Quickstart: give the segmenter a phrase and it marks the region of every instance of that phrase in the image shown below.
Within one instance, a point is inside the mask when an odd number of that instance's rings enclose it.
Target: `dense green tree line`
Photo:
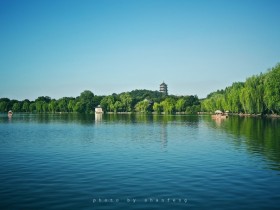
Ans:
[[[280,64],[277,65],[263,74],[257,75],[247,78],[245,82],[241,82],[233,83],[232,86],[228,87],[224,90],[220,90],[212,93],[208,95],[206,99],[202,101],[202,111],[212,111],[219,109],[225,111],[227,110],[234,113],[259,114],[280,114]]]
[[[104,97],[101,101],[101,106],[105,111],[110,112],[128,112],[133,111],[146,113],[149,112],[159,112],[157,113],[165,112],[166,114],[171,113],[178,112],[197,113],[200,109],[200,104],[199,100],[197,96],[166,96],[161,93],[157,91],[141,90],[135,90],[133,91],[119,94],[119,95],[115,94],[108,96]]]
[[[200,103],[197,96],[166,96],[158,91],[142,90],[136,90],[119,94],[114,94],[107,96],[100,96],[94,95],[91,91],[87,90],[75,98],[71,97],[64,97],[57,100],[46,96],[40,96],[34,101],[25,100],[21,101],[15,100],[11,100],[7,98],[0,98],[0,112],[8,112],[10,109],[14,112],[31,112],[42,113],[67,112],[90,113],[94,112],[95,107],[99,105],[102,107],[105,112],[143,112],[145,113],[154,111],[159,113],[163,112],[168,113],[180,112],[195,113],[200,110]]]
[[[15,100],[11,100],[7,98],[0,98],[0,112],[6,112],[11,109],[14,112],[35,112],[40,113],[53,112],[51,113],[58,112],[71,112],[88,113],[93,112],[95,107],[99,104],[102,98],[101,96],[96,96],[90,91],[87,90],[83,92],[79,96],[75,98],[71,97],[64,97],[57,100],[51,98],[47,96],[40,96],[34,101],[25,100],[21,101]]]

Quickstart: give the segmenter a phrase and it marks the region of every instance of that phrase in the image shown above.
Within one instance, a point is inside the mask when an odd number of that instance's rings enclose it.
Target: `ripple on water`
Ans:
[[[270,142],[269,147],[257,139],[242,133],[234,134],[235,128],[229,127],[233,122],[220,126],[214,125],[205,118],[171,117],[157,120],[151,117],[142,122],[136,117],[129,120],[124,116],[111,120],[104,115],[104,121],[97,124],[87,118],[72,117],[64,119],[56,115],[41,119],[32,115],[30,120],[27,115],[21,118],[15,119],[11,122],[1,121],[0,135],[0,209],[7,209],[180,209],[192,208],[199,209],[266,209],[277,208],[280,204],[279,150],[276,142],[267,135],[265,139]],[[93,203],[93,199],[119,199],[119,202]],[[167,198],[188,199],[187,204],[176,202],[167,202]],[[138,201],[134,204],[126,201],[134,198]],[[165,200],[165,202],[155,202],[156,198]],[[276,132],[275,127],[271,127],[272,131]],[[145,199],[153,200],[145,203]]]

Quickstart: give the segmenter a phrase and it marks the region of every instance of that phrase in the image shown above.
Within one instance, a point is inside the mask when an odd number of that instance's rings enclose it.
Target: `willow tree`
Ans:
[[[240,92],[244,85],[244,83],[240,82],[236,83],[233,83],[230,87],[226,89],[225,98],[227,105],[227,110],[231,111],[232,112],[237,113],[241,110],[242,106],[240,100]]]
[[[123,106],[125,111],[130,112],[131,110],[132,102],[132,98],[129,93],[124,93],[120,95],[120,98],[122,105]]]
[[[150,105],[148,100],[144,100],[139,102],[135,105],[135,110],[138,112],[148,112],[148,109],[149,105]]]
[[[181,112],[185,111],[186,109],[186,100],[183,98],[179,98],[181,99],[178,99],[175,105],[176,111]]]
[[[23,103],[22,107],[22,111],[27,112],[29,112],[30,101],[29,100],[25,100]]]
[[[161,107],[160,103],[155,102],[153,105],[153,110],[158,113],[160,113],[162,110],[162,105]]]
[[[159,104],[162,106],[163,110],[165,113],[165,114],[169,114],[173,112],[174,112],[175,108],[175,100],[172,98],[167,98]]]
[[[278,64],[268,72],[264,80],[264,101],[268,109],[273,113],[278,112],[276,113],[280,113],[280,64]]]
[[[101,107],[105,110],[103,111],[110,111],[110,112],[114,111],[114,105],[115,101],[114,97],[110,95],[111,96],[107,96],[102,99],[100,103]]]

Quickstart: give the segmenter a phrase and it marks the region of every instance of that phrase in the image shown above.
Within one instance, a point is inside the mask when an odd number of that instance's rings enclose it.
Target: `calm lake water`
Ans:
[[[210,116],[171,116],[149,115],[105,115],[101,116],[70,114],[50,114],[46,115],[24,114],[15,114],[10,120],[6,114],[0,114],[0,209],[184,209],[279,209],[280,203],[280,119],[268,119],[232,117],[223,121],[213,121]]]

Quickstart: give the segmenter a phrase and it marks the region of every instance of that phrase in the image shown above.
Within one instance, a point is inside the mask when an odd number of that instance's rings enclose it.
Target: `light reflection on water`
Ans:
[[[16,114],[9,120],[6,115],[0,115],[0,209],[184,209],[188,208],[203,209],[259,209],[278,208],[280,201],[280,179],[279,172],[280,166],[279,120],[231,117],[224,121],[217,123],[207,116],[143,115],[126,115],[104,114],[100,116],[71,114]],[[167,198],[188,199],[188,203],[180,202],[167,202]],[[114,199],[120,202],[104,202],[104,199]],[[161,199],[166,202],[156,202],[156,198]],[[137,199],[135,203],[127,202],[133,199]],[[98,202],[99,197],[102,202]]]

